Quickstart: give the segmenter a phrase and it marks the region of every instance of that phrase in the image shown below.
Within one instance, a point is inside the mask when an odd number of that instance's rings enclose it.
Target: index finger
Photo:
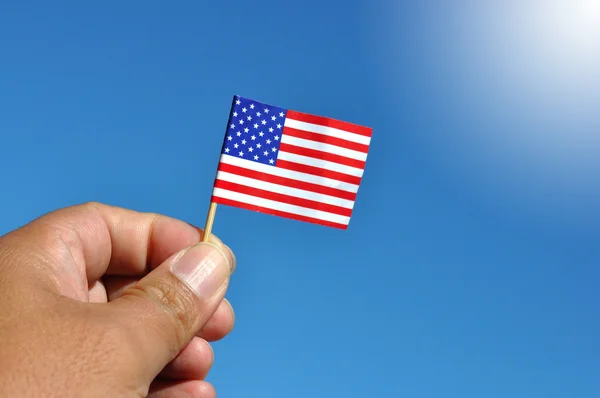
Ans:
[[[13,233],[16,237],[21,236],[35,245],[44,247],[46,252],[58,259],[67,250],[81,272],[85,272],[88,281],[94,281],[105,275],[137,276],[146,274],[176,252],[200,242],[203,234],[201,230],[183,221],[154,213],[143,213],[99,203],[93,202],[58,210],[43,216]],[[225,245],[211,234],[211,240],[220,245]],[[233,257],[231,250],[226,251]]]

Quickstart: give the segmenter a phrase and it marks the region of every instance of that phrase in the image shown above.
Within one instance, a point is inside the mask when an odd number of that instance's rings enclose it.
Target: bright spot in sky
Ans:
[[[424,53],[422,69],[431,71],[429,86],[435,88],[425,95],[440,97],[441,109],[447,108],[452,120],[460,125],[450,137],[441,133],[431,140],[459,162],[470,159],[470,167],[477,173],[486,173],[487,181],[520,180],[519,185],[536,192],[533,196],[547,200],[558,197],[571,201],[572,208],[580,207],[582,199],[596,207],[600,196],[600,0],[458,0],[454,2],[423,0],[419,14],[424,19],[414,26],[421,31],[413,37]],[[405,59],[390,57],[398,44],[392,38],[406,32],[393,20],[402,16],[402,2],[388,2],[388,9],[380,9],[381,17],[389,21],[385,35],[390,38],[386,58],[399,62],[385,72],[391,76],[398,71]]]

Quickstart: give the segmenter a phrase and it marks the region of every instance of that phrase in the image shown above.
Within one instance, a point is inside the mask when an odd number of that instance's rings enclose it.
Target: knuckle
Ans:
[[[163,322],[158,323],[161,332],[169,334],[168,339],[174,340],[180,348],[188,343],[189,338],[193,333],[196,321],[198,317],[197,311],[193,295],[178,288],[171,282],[157,278],[152,284],[137,284],[128,289],[127,294],[149,299],[147,301],[153,304],[157,308],[159,317],[167,323],[166,329]]]

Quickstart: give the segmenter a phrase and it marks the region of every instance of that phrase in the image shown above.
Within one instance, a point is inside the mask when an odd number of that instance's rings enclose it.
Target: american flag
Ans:
[[[371,139],[372,129],[338,120],[302,113],[265,104],[251,99],[235,96],[233,102],[212,195],[212,202],[342,229],[348,226],[363,173]]]

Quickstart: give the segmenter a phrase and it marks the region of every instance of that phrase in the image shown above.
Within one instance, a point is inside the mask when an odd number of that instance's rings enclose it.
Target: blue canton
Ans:
[[[287,110],[258,102],[250,99],[235,96],[228,124],[227,131],[222,149],[222,153],[242,159],[253,161],[267,165],[276,165]]]

